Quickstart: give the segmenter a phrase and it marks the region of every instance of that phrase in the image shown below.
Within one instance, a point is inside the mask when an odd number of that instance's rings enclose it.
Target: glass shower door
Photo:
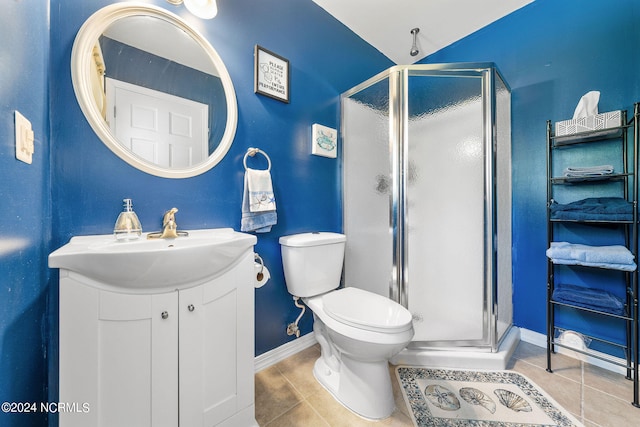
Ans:
[[[487,296],[485,292],[485,168],[486,150],[484,142],[483,97],[483,73],[466,73],[462,76],[452,76],[447,73],[422,73],[411,71],[408,77],[408,134],[406,152],[407,185],[406,194],[406,212],[407,276],[405,282],[409,310],[414,314],[415,344],[419,346],[421,341],[429,341],[430,346],[473,345],[484,343],[488,337],[487,320]]]

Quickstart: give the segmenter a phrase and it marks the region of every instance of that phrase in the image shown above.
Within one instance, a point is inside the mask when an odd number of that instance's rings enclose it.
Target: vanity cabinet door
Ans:
[[[219,277],[203,285],[180,291],[179,298],[180,323],[179,327],[180,367],[180,426],[214,426],[253,405],[254,383],[254,344],[253,340],[254,316],[253,304],[254,290],[252,285],[253,255],[250,251],[236,267]]]
[[[61,277],[60,290],[60,402],[88,404],[88,411],[59,412],[60,427],[80,426],[111,427],[119,426],[154,427],[178,426],[178,353],[176,344],[178,339],[178,301],[177,292],[152,295],[133,295],[98,290],[68,277]]]
[[[80,411],[59,413],[59,427],[157,427],[198,426],[209,427],[220,424],[232,427],[254,425],[254,324],[253,251],[248,251],[236,266],[215,279],[195,287],[158,294],[127,294],[96,289],[89,279],[62,270],[60,276],[60,402],[76,405]],[[83,404],[88,404],[88,410],[83,411]]]

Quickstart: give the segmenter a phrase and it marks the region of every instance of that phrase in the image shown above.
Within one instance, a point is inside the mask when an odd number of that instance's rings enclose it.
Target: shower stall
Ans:
[[[347,236],[344,278],[346,284],[387,296],[407,307],[413,316],[415,335],[409,346],[393,360],[398,363],[460,367],[503,368],[518,340],[518,332],[512,325],[511,218],[511,144],[510,89],[493,62],[394,66],[342,94],[343,198],[344,231]]]

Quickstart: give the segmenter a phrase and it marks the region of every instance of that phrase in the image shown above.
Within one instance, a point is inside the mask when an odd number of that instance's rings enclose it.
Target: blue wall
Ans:
[[[0,205],[3,209],[0,224],[0,402],[46,402],[46,340],[48,324],[46,316],[48,270],[46,261],[50,240],[48,88],[48,62],[49,42],[47,1],[35,8],[30,2],[4,2],[0,20],[0,135]],[[14,118],[15,109],[31,121],[35,136],[35,152],[31,166],[15,159]],[[42,426],[46,417],[42,414],[6,414],[0,411],[0,426]]]
[[[601,90],[599,108],[601,112],[623,109],[632,110],[633,103],[640,100],[639,80],[637,76],[640,41],[640,3],[635,0],[602,1],[598,0],[539,0],[481,30],[426,58],[428,63],[479,61],[493,61],[498,65],[512,89],[513,209],[513,232],[514,322],[519,326],[545,334],[546,294],[546,147],[545,136],[547,120],[557,121],[571,118],[575,107],[582,95],[591,90]],[[577,326],[586,326],[588,317],[575,313],[570,321]],[[621,338],[623,331],[618,323],[616,331],[599,331]],[[593,230],[584,230],[596,239],[598,232]]]

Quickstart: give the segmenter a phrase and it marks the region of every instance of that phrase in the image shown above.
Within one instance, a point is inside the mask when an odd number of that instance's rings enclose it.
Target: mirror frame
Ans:
[[[235,136],[238,117],[235,90],[229,74],[222,60],[208,41],[196,30],[180,17],[164,9],[153,5],[126,2],[109,5],[99,10],[89,17],[77,33],[72,49],[71,60],[71,73],[74,91],[78,102],[85,117],[96,134],[113,153],[132,166],[151,175],[168,178],[185,178],[197,176],[209,170],[221,161],[228,151]],[[212,61],[219,74],[226,98],[227,116],[225,131],[218,145],[205,161],[189,168],[171,169],[152,164],[136,156],[119,143],[99,111],[91,93],[90,72],[92,51],[101,34],[115,21],[132,16],[148,16],[163,20],[181,29],[199,44]]]

